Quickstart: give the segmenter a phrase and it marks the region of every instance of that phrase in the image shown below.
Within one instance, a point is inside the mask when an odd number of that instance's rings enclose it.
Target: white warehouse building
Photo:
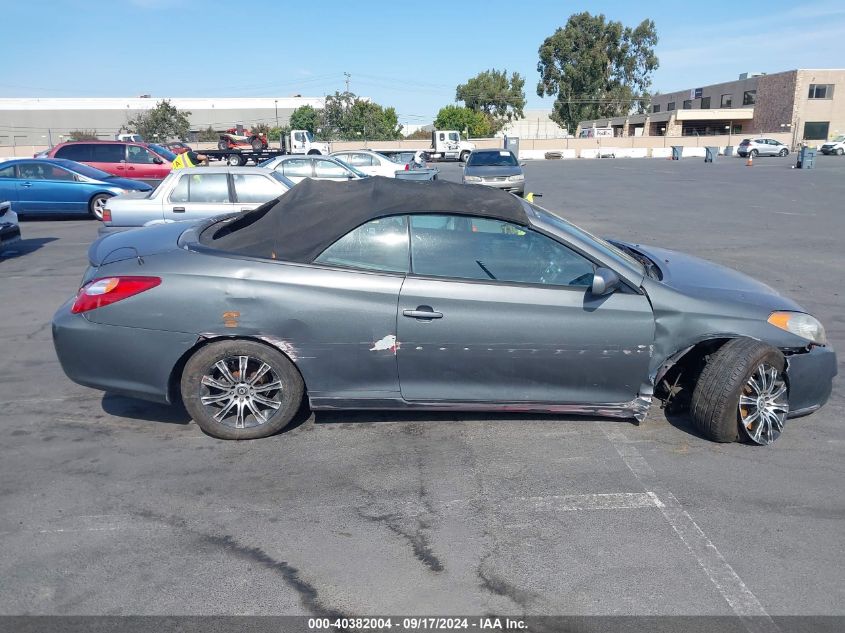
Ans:
[[[112,139],[128,121],[144,111],[152,109],[163,99],[168,99],[176,109],[190,112],[189,118],[192,133],[210,128],[220,131],[242,124],[245,128],[261,122],[270,126],[287,124],[291,114],[296,108],[307,105],[322,109],[326,100],[322,97],[179,98],[162,98],[144,96],[128,98],[0,98],[0,146],[35,145],[52,145],[67,139],[72,130],[94,131],[103,140]]]

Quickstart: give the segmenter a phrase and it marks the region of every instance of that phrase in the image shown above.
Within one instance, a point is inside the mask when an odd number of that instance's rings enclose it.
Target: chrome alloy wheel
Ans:
[[[787,386],[783,377],[777,369],[767,363],[760,363],[743,387],[740,394],[738,408],[741,424],[748,438],[753,442],[760,445],[770,444],[778,438],[784,427],[789,408]]]
[[[100,197],[95,199],[93,205],[93,213],[98,220],[102,220],[107,203],[107,197]]]
[[[236,429],[251,428],[265,424],[282,405],[282,383],[278,375],[269,364],[250,356],[240,355],[221,359],[208,369],[201,379],[200,402],[206,407],[217,422]]]

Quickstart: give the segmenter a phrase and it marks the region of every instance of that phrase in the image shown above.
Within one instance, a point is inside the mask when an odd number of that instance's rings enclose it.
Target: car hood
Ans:
[[[465,169],[464,175],[487,177],[504,176],[511,176],[521,174],[523,170],[518,166],[467,166]]]
[[[657,247],[630,244],[617,242],[645,255],[657,264],[663,275],[661,283],[682,293],[698,297],[750,304],[772,310],[786,310],[805,311],[797,303],[779,293],[770,286],[736,270],[687,254]]]

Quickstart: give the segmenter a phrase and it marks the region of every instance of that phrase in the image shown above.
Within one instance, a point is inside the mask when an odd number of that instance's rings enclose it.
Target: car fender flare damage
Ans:
[[[169,379],[168,394],[168,401],[174,403],[181,399],[179,386],[184,368],[188,360],[200,349],[210,343],[220,340],[234,340],[238,339],[249,340],[267,345],[283,354],[293,365],[299,373],[307,392],[307,384],[301,370],[298,365],[299,356],[295,347],[288,341],[270,335],[260,334],[254,334],[236,335],[230,332],[219,333],[215,332],[203,332],[198,335],[195,344],[182,355],[173,368]]]

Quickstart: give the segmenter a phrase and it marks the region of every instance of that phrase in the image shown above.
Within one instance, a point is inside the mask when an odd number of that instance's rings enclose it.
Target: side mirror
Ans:
[[[163,159],[162,159],[158,157],[154,157],[152,161],[156,164],[162,164],[164,163]]]
[[[591,293],[597,296],[602,296],[611,293],[618,288],[621,282],[617,274],[608,268],[600,267],[595,270],[591,288]]]
[[[525,162],[521,162],[518,164],[522,167],[526,166],[526,163]]]

